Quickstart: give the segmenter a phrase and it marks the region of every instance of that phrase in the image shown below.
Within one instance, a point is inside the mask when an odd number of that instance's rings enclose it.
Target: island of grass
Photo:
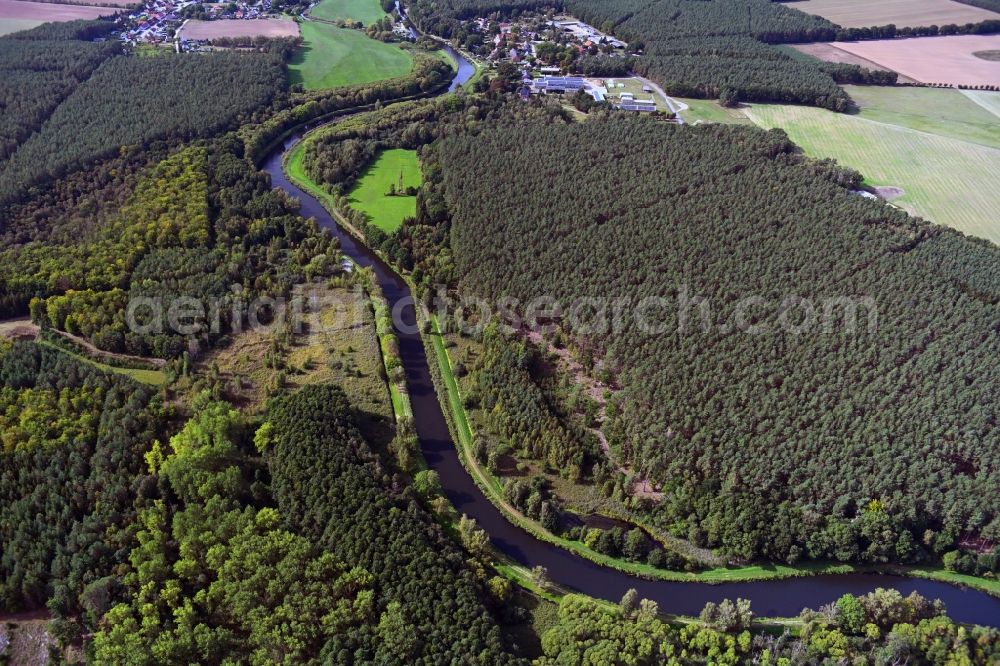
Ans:
[[[413,61],[411,54],[397,45],[371,39],[362,31],[340,28],[331,24],[307,21],[301,24],[302,46],[298,49],[289,64],[289,75],[291,84],[301,84],[306,90],[312,90],[367,83],[403,76],[410,71]]]
[[[411,150],[391,149],[379,153],[374,162],[366,169],[349,195],[351,207],[365,214],[371,223],[387,233],[393,233],[402,225],[404,218],[416,216],[416,196],[405,193],[419,187],[422,181],[420,167],[416,152]]]
[[[377,0],[322,0],[310,10],[310,16],[320,20],[331,21],[339,20],[360,22],[366,26],[378,21],[386,15]]]

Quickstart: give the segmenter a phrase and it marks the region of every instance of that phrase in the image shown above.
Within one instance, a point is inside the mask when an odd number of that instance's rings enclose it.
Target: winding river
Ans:
[[[629,588],[635,588],[642,596],[656,601],[664,612],[696,616],[707,602],[739,597],[751,600],[753,609],[757,615],[784,617],[795,616],[804,608],[818,608],[846,593],[865,594],[878,587],[895,588],[905,595],[914,590],[929,598],[941,598],[956,621],[1000,627],[1000,600],[983,592],[929,580],[874,574],[822,575],[761,582],[712,584],[689,582],[648,581],[592,563],[554,545],[540,541],[509,522],[484,495],[462,465],[433,386],[425,350],[418,333],[397,331],[420,446],[430,467],[438,472],[445,492],[457,509],[475,519],[499,550],[527,567],[544,566],[554,581],[588,595],[617,602]],[[300,199],[302,216],[314,218],[339,238],[343,252],[360,265],[372,268],[391,307],[401,302],[413,304],[408,285],[389,267],[339,226],[318,201],[287,180],[282,168],[282,157],[302,137],[297,133],[269,155],[263,167],[270,175],[273,185]],[[451,90],[465,82],[474,72],[473,66],[448,47],[449,55],[456,60],[460,72]],[[416,331],[413,305],[404,305],[401,318],[403,326]]]

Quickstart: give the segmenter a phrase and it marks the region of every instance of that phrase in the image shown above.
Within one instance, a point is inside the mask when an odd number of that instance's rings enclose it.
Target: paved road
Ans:
[[[687,110],[689,106],[668,96],[660,86],[651,80],[639,76],[633,73],[632,76],[640,81],[645,85],[650,87],[658,93],[664,100],[670,109],[675,115],[679,124],[684,124],[685,122],[681,115],[681,111]]]

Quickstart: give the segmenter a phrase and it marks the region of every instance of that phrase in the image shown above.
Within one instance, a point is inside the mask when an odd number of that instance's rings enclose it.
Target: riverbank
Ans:
[[[652,579],[602,565],[547,540],[513,520],[491,501],[488,485],[473,476],[463,462],[461,442],[446,392],[442,392],[440,401],[433,384],[444,384],[433,376],[439,374],[440,358],[433,344],[432,327],[422,336],[414,332],[399,332],[401,352],[421,452],[429,468],[439,474],[443,491],[458,513],[470,516],[488,533],[501,558],[497,571],[508,571],[530,585],[530,570],[539,566],[547,569],[556,587],[616,602],[628,588],[636,588],[642,596],[657,602],[665,613],[681,616],[697,615],[706,602],[739,597],[751,600],[757,613],[769,617],[795,616],[804,607],[818,607],[847,593],[864,594],[878,587],[895,588],[905,595],[915,590],[927,597],[943,599],[957,621],[992,625],[1000,614],[1000,602],[987,594],[938,582],[934,572],[924,572],[918,577],[897,577],[906,571],[894,569],[895,576],[858,574],[877,570],[836,565],[836,569],[821,567],[761,567],[717,570],[700,574],[673,573],[674,580]],[[339,216],[320,201],[329,199],[302,173],[286,174],[281,164],[295,166],[296,140],[286,142],[287,153],[272,153],[265,166],[275,184],[302,200],[302,214],[312,216],[341,239],[344,252],[363,265],[373,268],[391,307],[396,308],[405,299],[412,299],[411,285],[365,245],[358,231],[338,225]],[[411,307],[402,307],[404,326],[418,328]],[[948,579],[947,583],[973,583]],[[840,575],[823,575],[835,570]]]
[[[432,316],[429,336],[441,379],[442,404],[446,404],[451,412],[450,422],[463,465],[490,501],[513,523],[538,538],[598,564],[644,579],[711,584],[738,582],[755,582],[831,574],[880,574],[923,578],[975,589],[1000,598],[1000,581],[975,577],[930,567],[899,565],[860,565],[844,563],[806,562],[794,565],[775,563],[763,563],[740,567],[715,567],[696,572],[671,571],[602,554],[580,542],[563,538],[547,530],[539,523],[529,518],[505,501],[501,481],[476,460],[473,451],[475,436],[440,328],[436,318]]]

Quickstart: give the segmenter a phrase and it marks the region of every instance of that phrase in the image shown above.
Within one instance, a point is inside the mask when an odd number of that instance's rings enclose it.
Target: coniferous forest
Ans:
[[[852,174],[823,163],[803,162],[782,132],[732,127],[678,128],[651,121],[618,118],[560,127],[539,125],[446,138],[431,153],[450,215],[450,246],[462,290],[489,297],[514,296],[523,304],[547,294],[568,305],[580,297],[624,299],[629,314],[647,297],[664,299],[644,316],[659,327],[645,334],[631,316],[616,328],[574,331],[563,311],[564,328],[622,387],[613,397],[616,414],[604,427],[612,446],[668,492],[651,514],[662,526],[701,545],[722,548],[735,557],[794,561],[804,557],[848,561],[913,561],[949,550],[966,534],[996,539],[1000,518],[984,499],[1000,492],[995,425],[997,264],[997,249],[848,193]],[[824,306],[839,297],[861,297],[852,329],[845,308]],[[544,191],[531,187],[539,178],[551,184]],[[810,299],[810,310],[787,298]],[[739,303],[752,294],[752,307]]]

